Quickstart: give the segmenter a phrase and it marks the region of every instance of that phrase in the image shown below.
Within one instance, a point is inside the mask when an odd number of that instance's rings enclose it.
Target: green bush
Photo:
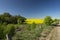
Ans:
[[[50,26],[53,22],[52,18],[50,16],[46,16],[44,20],[44,24],[47,26]]]
[[[13,24],[8,24],[5,30],[6,34],[10,34],[12,37],[14,35],[15,29],[15,28]]]

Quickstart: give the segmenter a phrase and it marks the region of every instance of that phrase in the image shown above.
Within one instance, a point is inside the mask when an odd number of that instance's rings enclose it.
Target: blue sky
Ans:
[[[8,12],[13,15],[19,15],[23,16],[27,18],[44,18],[46,16],[50,16],[54,18],[60,18],[60,1],[58,0],[0,0],[0,14],[5,13],[3,12]]]

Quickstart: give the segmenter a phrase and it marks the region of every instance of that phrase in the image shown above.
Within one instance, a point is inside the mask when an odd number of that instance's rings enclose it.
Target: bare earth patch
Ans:
[[[60,26],[58,27],[56,27],[57,33],[57,37],[56,35],[57,39],[58,40],[60,40]]]
[[[49,36],[47,37],[48,39],[45,40],[59,40],[60,40],[60,26],[56,26],[56,27],[51,34],[51,38],[49,39]]]

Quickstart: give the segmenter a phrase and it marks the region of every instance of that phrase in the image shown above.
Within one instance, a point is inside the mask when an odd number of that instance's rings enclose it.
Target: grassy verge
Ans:
[[[16,33],[13,38],[13,40],[40,40],[38,39],[44,40],[42,39],[46,40],[45,39],[49,34],[54,27],[50,26],[46,26],[42,24],[33,24],[27,25],[29,24],[25,25],[22,25],[23,28],[21,29],[21,25],[20,28],[21,30],[20,31],[16,32]]]

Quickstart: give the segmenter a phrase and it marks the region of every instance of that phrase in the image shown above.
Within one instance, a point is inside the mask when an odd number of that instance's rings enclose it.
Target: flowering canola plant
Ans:
[[[33,23],[37,24],[41,24],[45,21],[42,19],[26,19],[25,23],[26,22],[28,24],[32,24]]]

